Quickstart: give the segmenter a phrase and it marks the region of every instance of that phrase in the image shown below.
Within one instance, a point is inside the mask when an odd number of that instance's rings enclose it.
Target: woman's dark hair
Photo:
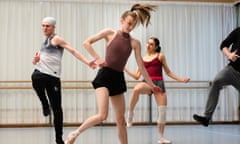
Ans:
[[[142,4],[134,4],[131,8],[130,10],[124,12],[121,17],[124,18],[125,18],[129,15],[133,17],[137,22],[137,23],[141,23],[144,27],[145,24],[146,28],[150,22],[150,20],[151,16],[150,11],[156,11],[154,10],[158,7],[156,5]]]
[[[154,37],[149,38],[152,39],[154,42],[156,47],[157,47],[155,51],[156,52],[160,53],[161,52],[161,48],[159,39]]]

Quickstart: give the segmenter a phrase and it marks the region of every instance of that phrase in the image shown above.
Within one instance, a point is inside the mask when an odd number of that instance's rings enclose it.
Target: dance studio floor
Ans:
[[[211,125],[208,127],[204,127],[200,125],[167,125],[165,131],[165,137],[171,140],[173,144],[240,144],[240,125],[234,124],[235,125],[228,124],[224,125]],[[52,127],[36,127],[31,128],[0,128],[0,144],[54,144],[54,132]],[[116,134],[115,126],[97,126],[89,129],[79,136],[75,144],[119,144]],[[135,126],[128,128],[128,132],[129,144],[157,144],[157,131],[156,126],[152,125],[147,126]],[[64,139],[69,132],[76,129],[76,127],[64,127]]]

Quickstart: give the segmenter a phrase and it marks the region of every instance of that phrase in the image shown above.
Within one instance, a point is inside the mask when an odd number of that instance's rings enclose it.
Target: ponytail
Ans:
[[[156,5],[142,4],[143,5],[139,4],[134,4],[129,11],[124,12],[122,16],[122,18],[126,18],[129,15],[133,17],[137,22],[137,23],[141,23],[142,25],[147,27],[149,25],[151,16],[150,12],[153,11],[154,11],[158,8],[157,7]]]

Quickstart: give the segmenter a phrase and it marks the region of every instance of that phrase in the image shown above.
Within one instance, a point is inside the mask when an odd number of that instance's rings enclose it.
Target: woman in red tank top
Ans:
[[[133,92],[130,99],[130,104],[127,116],[127,125],[128,127],[132,126],[133,116],[134,112],[134,108],[139,98],[140,93],[141,94],[145,94],[150,95],[154,93],[155,98],[158,108],[158,122],[157,120],[159,134],[159,138],[158,142],[159,144],[164,143],[171,143],[171,141],[166,139],[163,137],[164,129],[166,121],[166,112],[167,98],[166,94],[165,89],[162,72],[162,68],[168,76],[177,81],[182,82],[187,82],[191,79],[187,78],[181,78],[174,74],[169,68],[167,64],[166,59],[163,53],[160,52],[161,50],[159,39],[152,37],[148,40],[146,47],[147,51],[147,56],[146,54],[143,58],[144,65],[150,77],[154,83],[154,84],[159,86],[162,91],[160,93],[158,92],[152,92],[151,88],[144,80],[136,85],[133,90]],[[141,73],[140,73],[139,69],[134,73],[125,68],[125,71],[132,77],[137,80],[140,78]]]

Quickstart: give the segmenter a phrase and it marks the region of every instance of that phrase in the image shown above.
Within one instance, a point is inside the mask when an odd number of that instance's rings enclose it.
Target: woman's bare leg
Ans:
[[[153,95],[155,96],[155,98],[158,108],[158,123],[157,121],[159,135],[159,139],[158,143],[170,143],[172,142],[164,138],[164,132],[166,121],[166,112],[167,98],[166,93],[157,93]]]
[[[112,96],[110,97],[110,101],[111,100],[115,115],[116,122],[117,126],[117,131],[120,143],[121,144],[128,144],[128,140],[126,126],[124,115],[125,113],[125,102],[124,95],[122,94],[114,96]]]
[[[127,113],[127,125],[129,128],[132,124],[133,119],[134,109],[138,101],[140,93],[141,94],[150,94],[151,92],[151,88],[148,84],[144,82],[141,82],[135,86],[133,90],[132,94],[130,98],[130,102],[129,109]]]
[[[87,129],[95,125],[100,123],[106,119],[108,115],[109,99],[109,95],[108,90],[104,87],[96,89],[96,98],[98,109],[98,113],[92,116],[91,116],[85,120],[81,126],[77,128],[78,129],[74,131],[69,134],[66,142],[64,143],[67,144],[73,144],[76,139],[78,135]]]

